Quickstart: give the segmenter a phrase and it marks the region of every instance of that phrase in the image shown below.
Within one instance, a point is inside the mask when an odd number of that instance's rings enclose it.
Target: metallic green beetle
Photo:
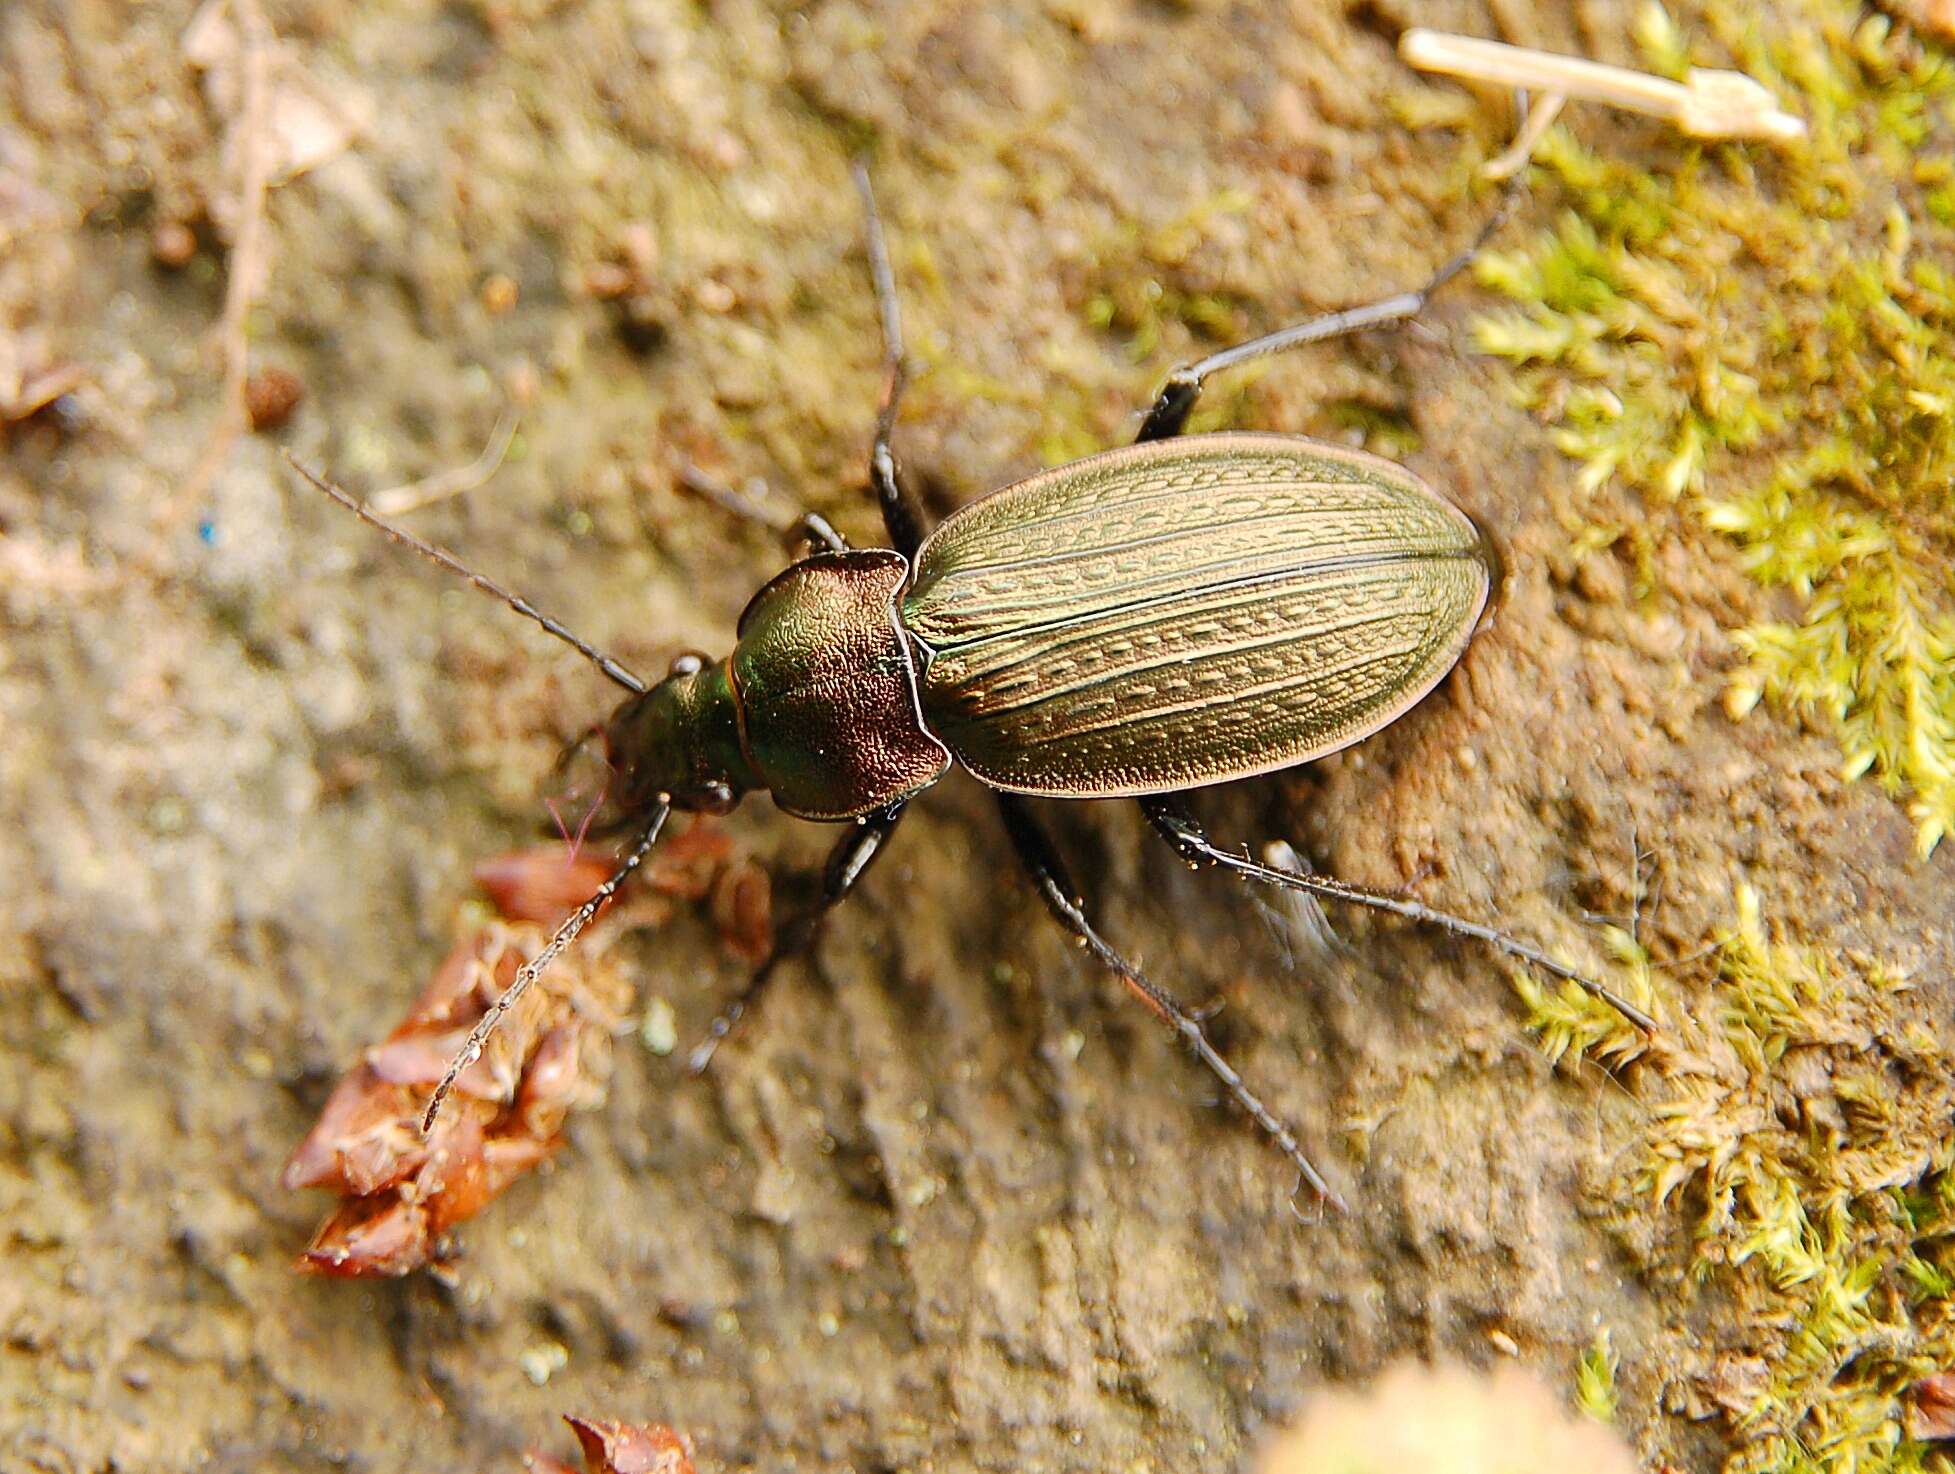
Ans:
[[[569,920],[482,1020],[427,1107],[430,1126],[455,1075],[476,1057],[502,1014],[647,855],[672,808],[721,811],[758,788],[798,818],[853,821],[830,855],[819,905],[785,925],[770,956],[691,1058],[700,1069],[782,959],[798,951],[876,857],[910,799],[958,764],[995,790],[1016,853],[1058,920],[1185,1039],[1326,1202],[1341,1203],[1283,1124],[1211,1045],[1197,1017],[1099,936],[1028,798],[1138,798],[1155,828],[1191,863],[1220,865],[1256,881],[1372,906],[1469,935],[1597,992],[1646,1029],[1647,1016],[1527,944],[1412,901],[1258,863],[1210,841],[1172,797],[1188,789],[1283,769],[1340,750],[1391,723],[1427,694],[1461,657],[1490,595],[1496,563],[1471,520],[1399,464],[1293,435],[1231,433],[1178,438],[1208,374],[1301,344],[1412,318],[1479,246],[1447,264],[1425,288],[1257,338],[1174,373],[1145,418],[1137,443],[1026,478],[960,510],[927,536],[889,448],[905,370],[894,284],[866,176],[858,169],[885,344],[886,379],[870,470],[893,547],[853,550],[820,518],[804,518],[801,530],[819,549],[776,576],[749,603],[725,660],[682,655],[659,684],[647,685],[530,605],[305,474],[368,521],[496,595],[578,649],[632,693],[603,728],[618,808],[640,837],[606,885]]]
[[[911,560],[890,549],[825,551],[792,565],[756,594],[738,624],[736,649],[725,660],[683,670],[618,710],[606,741],[632,811],[666,793],[682,806],[718,806],[762,788],[788,813],[816,821],[866,817],[907,801],[957,763],[999,791],[1051,798],[1113,798],[1169,793],[1289,767],[1335,751],[1385,726],[1425,695],[1457,660],[1489,595],[1491,563],[1474,524],[1398,464],[1291,435],[1218,434],[1133,445],[1035,475],[959,511],[926,537]]]

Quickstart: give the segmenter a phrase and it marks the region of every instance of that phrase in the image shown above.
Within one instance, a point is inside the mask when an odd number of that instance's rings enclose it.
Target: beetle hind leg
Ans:
[[[1049,834],[1019,797],[999,793],[999,808],[1019,861],[1033,881],[1043,901],[1062,926],[1188,1044],[1229,1095],[1289,1159],[1322,1202],[1342,1213],[1347,1208],[1342,1198],[1309,1160],[1292,1130],[1264,1104],[1208,1038],[1199,1018],[1103,939],[1093,925]]]
[[[1173,797],[1163,795],[1138,800],[1152,826],[1175,851],[1196,868],[1215,864],[1247,880],[1385,911],[1479,941],[1563,980],[1571,981],[1606,1003],[1644,1033],[1656,1033],[1658,1025],[1646,1012],[1599,983],[1549,957],[1539,949],[1492,928],[1433,909],[1416,900],[1367,889],[1328,877],[1276,868],[1217,845]]]

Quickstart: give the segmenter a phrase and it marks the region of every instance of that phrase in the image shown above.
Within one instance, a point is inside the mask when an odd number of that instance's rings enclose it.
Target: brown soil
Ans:
[[[687,458],[826,512],[859,542],[879,537],[862,485],[878,350],[846,158],[871,145],[922,376],[905,409],[901,454],[940,512],[1055,457],[1120,440],[1167,367],[1225,336],[1414,284],[1478,227],[1462,133],[1396,124],[1393,34],[1412,19],[1620,58],[1626,21],[1617,6],[870,4],[268,3],[283,56],[268,85],[307,88],[358,127],[345,150],[268,195],[264,286],[246,322],[251,370],[291,376],[283,427],[243,433],[193,499],[224,376],[214,344],[238,202],[226,108],[184,56],[190,5],[24,0],[0,13],[0,324],[29,372],[79,365],[81,386],[5,434],[0,515],[0,1465],[8,1469],[511,1469],[559,1411],[670,1423],[694,1435],[703,1469],[1229,1470],[1317,1384],[1364,1377],[1405,1354],[1492,1363],[1502,1340],[1557,1386],[1600,1324],[1613,1328],[1631,1433],[1694,1466],[1708,1447],[1653,1415],[1667,1360],[1651,1298],[1580,1204],[1579,1182],[1631,1141],[1639,1105],[1603,1075],[1549,1070],[1495,961],[1407,926],[1338,915],[1350,956],[1299,954],[1236,885],[1184,871],[1119,804],[1054,814],[1111,931],[1190,996],[1225,1002],[1216,1032],[1355,1204],[1347,1218],[1299,1222],[1286,1169],[1176,1046],[1055,932],[1011,869],[984,791],[956,777],[929,796],[807,967],[792,967],[704,1080],[627,1044],[606,1107],[574,1120],[566,1152],[467,1227],[447,1277],[346,1285],[291,1270],[324,1201],[277,1187],[278,1168],[344,1066],[388,1028],[441,956],[473,862],[535,835],[550,761],[612,696],[581,662],[294,486],[280,443],[365,492],[469,461],[513,397],[522,428],[499,475],[412,521],[641,670],[726,642],[739,607],[781,561],[771,537],[676,487]],[[1735,726],[1718,706],[1732,625],[1759,606],[1729,551],[1674,523],[1653,527],[1658,591],[1638,598],[1612,558],[1571,558],[1572,472],[1461,344],[1470,285],[1438,305],[1431,327],[1309,353],[1215,396],[1230,422],[1352,439],[1360,421],[1497,533],[1510,565],[1506,600],[1455,676],[1410,717],[1341,759],[1202,800],[1220,836],[1290,836],[1325,869],[1509,927],[1600,966],[1590,911],[1630,910],[1632,841],[1657,852],[1664,896],[1646,934],[1662,952],[1701,947],[1746,874],[1817,937],[1911,962],[1949,942],[1949,863],[1914,863],[1907,815],[1869,785],[1842,786],[1833,744],[1764,711]],[[643,985],[694,1038],[741,976],[696,916],[628,944]],[[742,849],[806,876],[830,837],[753,799],[729,824]],[[1471,123],[1483,152],[1507,125],[1494,100]]]

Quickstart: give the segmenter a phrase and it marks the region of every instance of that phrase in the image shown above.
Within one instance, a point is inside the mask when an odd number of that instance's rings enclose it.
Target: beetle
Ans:
[[[1423,287],[1257,337],[1174,371],[1145,414],[1135,443],[1032,475],[967,505],[926,533],[922,511],[898,474],[891,441],[906,375],[898,296],[866,168],[854,166],[880,320],[884,378],[868,472],[891,546],[855,549],[814,513],[798,524],[812,551],[769,581],[745,608],[727,658],[682,655],[651,685],[516,594],[379,516],[293,459],[307,481],[389,536],[463,577],[572,646],[629,693],[601,729],[622,816],[638,836],[613,873],[528,964],[478,1023],[426,1107],[430,1129],[457,1074],[478,1057],[500,1018],[645,859],[672,810],[723,812],[757,789],[794,817],[848,824],[827,858],[818,901],[792,921],[690,1060],[700,1070],[782,961],[811,943],[821,918],[860,882],[916,796],[959,765],[993,790],[1014,854],[1057,921],[1179,1035],[1327,1204],[1343,1205],[1296,1138],[1209,1041],[1199,1017],[1103,938],[1030,799],[1131,798],[1182,859],[1268,885],[1371,907],[1466,935],[1597,994],[1645,1031],[1656,1026],[1641,1010],[1527,943],[1413,900],[1253,859],[1210,840],[1177,799],[1188,790],[1292,767],[1350,746],[1396,720],[1434,688],[1464,653],[1497,582],[1494,550],[1469,517],[1401,464],[1289,433],[1182,433],[1208,377],[1311,342],[1410,321],[1484,246],[1505,208]]]

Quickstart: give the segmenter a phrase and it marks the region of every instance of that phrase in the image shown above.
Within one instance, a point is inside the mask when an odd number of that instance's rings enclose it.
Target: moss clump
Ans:
[[[1707,7],[1693,20],[1725,53],[1689,58],[1682,32],[1657,5],[1644,10],[1638,36],[1651,66],[1678,75],[1689,62],[1740,67],[1777,89],[1812,125],[1809,140],[1783,151],[1698,143],[1655,132],[1649,147],[1606,154],[1586,148],[1565,128],[1550,130],[1536,157],[1535,178],[1559,191],[1568,208],[1532,246],[1480,260],[1479,279],[1521,303],[1476,322],[1479,347],[1516,363],[1521,399],[1547,418],[1590,489],[1619,476],[1658,502],[1685,499],[1706,525],[1735,540],[1758,580],[1795,593],[1799,617],[1755,624],[1737,635],[1745,659],[1728,697],[1740,717],[1762,698],[1824,713],[1837,728],[1847,775],[1871,774],[1908,802],[1924,856],[1955,824],[1955,503],[1955,62],[1846,0],[1799,0],[1769,27],[1741,7]]]
[[[1589,1059],[1613,1068],[1627,1065],[1644,1056],[1650,1041],[1614,1007],[1571,981],[1552,989],[1530,970],[1516,969],[1511,980],[1528,1011],[1529,1023],[1551,1063]],[[1648,1012],[1655,1007],[1658,976],[1647,953],[1629,931],[1613,926],[1603,927],[1603,937],[1618,966],[1611,984],[1623,998]]]
[[[1766,924],[1755,892],[1739,887],[1735,923],[1717,942],[1715,979],[1695,992],[1641,954],[1632,969],[1670,1021],[1636,1066],[1649,1109],[1642,1139],[1591,1193],[1647,1275],[1673,1295],[1666,1401],[1696,1416],[1722,1414],[1735,1440],[1726,1474],[1879,1474],[1949,1465],[1905,1436],[1906,1391],[1924,1376],[1955,1364],[1955,1088],[1948,1061],[1906,979],[1887,966],[1800,944]],[[1535,1028],[1566,1058],[1620,1051],[1617,1040],[1563,994],[1529,995]],[[1605,1347],[1585,1359],[1577,1380],[1583,1406],[1606,1402]],[[1693,1306],[1711,1294],[1729,1307],[1708,1322]]]
[[[1620,1402],[1615,1378],[1620,1360],[1612,1346],[1609,1331],[1605,1328],[1598,1331],[1592,1344],[1579,1360],[1576,1377],[1575,1400],[1581,1411],[1598,1422],[1613,1423]]]
[[[1246,192],[1230,189],[1216,193],[1159,226],[1148,229],[1127,221],[1110,229],[1092,250],[1102,285],[1086,303],[1085,316],[1089,326],[1125,337],[1129,358],[1136,363],[1148,362],[1160,349],[1166,323],[1178,321],[1205,338],[1220,342],[1241,336],[1243,305],[1224,294],[1186,291],[1165,280],[1186,263],[1205,242],[1216,221],[1248,212],[1254,201]]]

